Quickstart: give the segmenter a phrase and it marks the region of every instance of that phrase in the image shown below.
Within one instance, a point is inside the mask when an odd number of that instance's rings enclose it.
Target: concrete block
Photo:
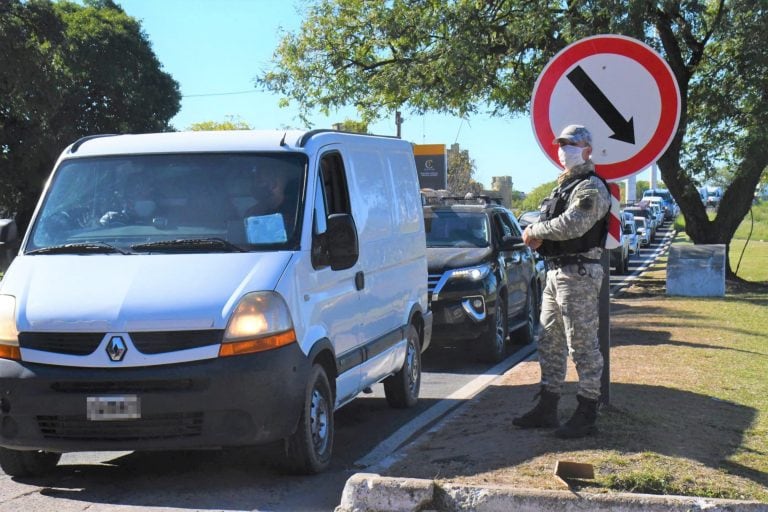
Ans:
[[[340,503],[334,512],[413,512],[422,511],[432,502],[435,486],[433,481],[417,479],[386,477],[371,473],[356,473],[347,480],[342,495]]]
[[[667,267],[666,292],[668,295],[691,296],[725,296],[725,255],[726,245],[720,244],[685,245],[674,244],[670,246]]]

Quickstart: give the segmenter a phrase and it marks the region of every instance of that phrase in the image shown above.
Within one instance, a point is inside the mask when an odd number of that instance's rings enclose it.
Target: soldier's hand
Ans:
[[[523,242],[532,249],[536,250],[540,247],[542,243],[542,239],[537,239],[530,235],[529,227],[525,227],[527,228],[523,232]]]

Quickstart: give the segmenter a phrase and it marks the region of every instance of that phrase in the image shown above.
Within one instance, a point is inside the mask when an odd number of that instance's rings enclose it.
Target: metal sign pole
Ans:
[[[603,406],[609,405],[610,401],[610,279],[609,250],[604,250],[600,261],[603,267],[604,275],[599,297],[599,323],[598,338],[600,351],[603,357],[603,370],[601,380],[601,394],[600,401]]]

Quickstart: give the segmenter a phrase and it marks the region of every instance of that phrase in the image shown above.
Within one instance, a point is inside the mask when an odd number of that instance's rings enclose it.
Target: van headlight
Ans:
[[[272,292],[254,292],[244,296],[237,305],[228,323],[219,352],[220,357],[231,356],[264,351],[287,345],[296,341],[296,337],[290,313],[284,300],[279,294]]]
[[[21,359],[20,354],[18,338],[18,331],[16,323],[15,310],[16,302],[15,297],[8,295],[0,295],[0,358],[19,360]]]
[[[473,281],[478,281],[483,279],[490,273],[491,269],[490,263],[477,266],[451,270],[449,273],[449,279],[467,279]]]

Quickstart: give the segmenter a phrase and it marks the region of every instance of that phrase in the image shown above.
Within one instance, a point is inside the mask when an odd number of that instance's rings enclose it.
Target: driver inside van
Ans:
[[[293,222],[287,215],[288,206],[286,199],[288,176],[276,161],[274,165],[252,169],[251,192],[255,203],[245,211],[245,222],[246,238],[249,243],[281,243],[286,241],[288,237],[289,223]]]

